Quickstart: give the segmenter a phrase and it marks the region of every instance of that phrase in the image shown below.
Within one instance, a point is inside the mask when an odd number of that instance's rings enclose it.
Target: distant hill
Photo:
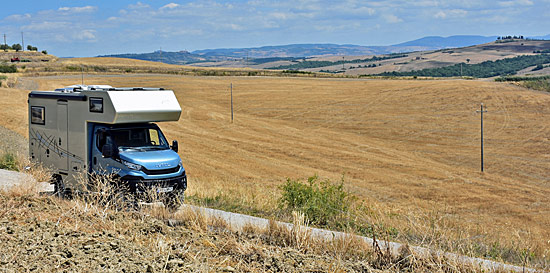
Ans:
[[[197,54],[202,56],[209,57],[215,56],[217,57],[222,56],[240,58],[259,58],[282,57],[305,57],[329,55],[370,55],[378,52],[373,47],[345,44],[347,45],[333,44],[289,44],[291,45],[267,46],[252,48],[235,48],[209,49],[193,51],[193,54]]]
[[[135,59],[149,61],[153,61],[166,63],[171,64],[181,64],[196,63],[206,61],[211,61],[211,59],[207,60],[203,57],[199,55],[190,53],[186,51],[172,52],[158,51],[148,53],[140,53],[136,54],[134,53],[122,54],[102,55],[96,57],[113,57]]]
[[[431,36],[425,37],[415,40],[394,45],[393,47],[407,47],[414,46],[425,47],[429,50],[439,49],[446,48],[452,48],[465,47],[475,45],[488,43],[496,40],[498,36],[487,36],[465,35],[457,35],[453,36],[446,37],[436,36]]]
[[[333,44],[295,44],[276,46],[268,46],[252,48],[237,48],[209,49],[193,51],[192,53],[207,57],[212,56],[222,56],[240,58],[294,57],[306,57],[336,55],[349,56],[354,56],[397,53],[422,50],[434,50],[446,48],[452,48],[469,46],[491,42],[496,40],[497,36],[456,35],[447,37],[431,36],[390,46],[366,46],[346,44],[345,45]]]
[[[546,40],[550,40],[550,33],[549,35],[541,36],[536,36],[528,37],[529,39],[533,39]]]
[[[353,56],[376,55],[417,51],[434,50],[448,48],[455,48],[487,43],[496,40],[497,36],[456,35],[447,37],[431,36],[390,46],[367,46],[347,44],[295,44],[246,48],[227,48],[198,50],[191,52],[184,51],[176,52],[162,52],[158,51],[150,53],[130,54],[122,54],[104,55],[98,57],[118,57],[161,62],[173,64],[184,64],[225,61],[239,59],[278,58],[304,58],[323,56]]]

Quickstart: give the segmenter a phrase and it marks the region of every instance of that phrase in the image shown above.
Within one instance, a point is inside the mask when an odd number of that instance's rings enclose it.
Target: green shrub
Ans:
[[[16,73],[17,71],[17,69],[15,65],[6,65],[2,64],[1,66],[0,64],[0,73]]]
[[[294,180],[288,179],[285,184],[281,186],[282,194],[279,200],[279,204],[282,209],[299,211],[305,214],[309,222],[314,225],[325,226],[338,226],[342,223],[346,223],[347,214],[351,206],[355,200],[349,193],[344,190],[343,184],[343,180],[337,184],[332,184],[329,180],[319,181],[318,176],[311,176],[306,183]]]
[[[550,92],[550,80],[546,80],[540,79],[542,80],[526,81],[522,82],[522,85],[526,87],[526,88],[538,90],[543,91]]]
[[[81,69],[82,68],[75,66],[69,65],[65,67],[66,70],[71,71],[80,71]]]
[[[9,170],[18,171],[16,158],[13,154],[9,153],[4,153],[0,158],[0,169],[4,169]]]
[[[532,69],[532,71],[542,70],[544,67],[542,64],[538,64],[535,68]]]

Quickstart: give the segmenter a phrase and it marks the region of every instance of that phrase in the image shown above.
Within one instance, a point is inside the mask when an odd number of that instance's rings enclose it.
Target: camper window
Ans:
[[[103,113],[103,98],[99,98],[91,97],[89,101],[89,111],[92,112]]]
[[[44,125],[45,123],[45,107],[37,106],[32,106],[31,109],[31,123],[34,124]]]

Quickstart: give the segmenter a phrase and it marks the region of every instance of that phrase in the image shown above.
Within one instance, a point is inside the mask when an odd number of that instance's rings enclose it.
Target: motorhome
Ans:
[[[30,159],[52,169],[55,192],[62,196],[70,193],[90,191],[93,175],[108,175],[116,177],[116,181],[124,186],[129,193],[139,193],[153,189],[164,196],[171,206],[180,202],[187,187],[187,176],[178,152],[178,142],[174,140],[171,145],[155,122],[178,121],[181,114],[181,108],[173,91],[160,88],[116,88],[106,85],[76,85],[50,91],[31,91],[28,96],[29,136],[29,147]],[[82,177],[88,178],[86,183],[82,183]]]

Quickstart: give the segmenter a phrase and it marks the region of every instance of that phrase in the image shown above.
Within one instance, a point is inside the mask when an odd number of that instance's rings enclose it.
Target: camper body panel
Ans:
[[[35,162],[39,162],[56,173],[69,183],[76,180],[75,178],[81,175],[83,170],[86,170],[86,160],[87,156],[86,145],[86,129],[84,124],[77,113],[87,104],[82,96],[64,96],[61,94],[58,96],[29,96],[29,151],[31,160]],[[77,188],[75,184],[70,186]]]

